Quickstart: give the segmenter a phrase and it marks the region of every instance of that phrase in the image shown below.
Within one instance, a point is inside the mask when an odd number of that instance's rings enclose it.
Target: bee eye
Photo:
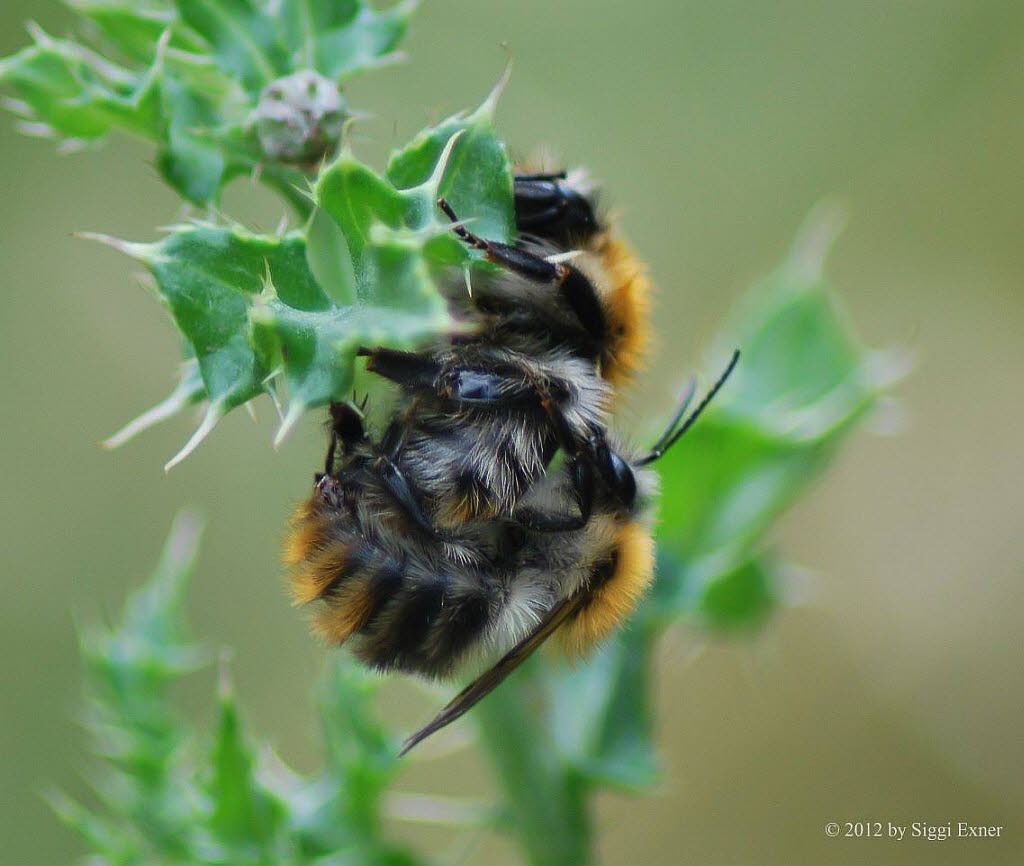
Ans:
[[[611,484],[614,494],[624,506],[629,507],[634,503],[636,496],[636,482],[632,467],[617,454],[610,452]]]

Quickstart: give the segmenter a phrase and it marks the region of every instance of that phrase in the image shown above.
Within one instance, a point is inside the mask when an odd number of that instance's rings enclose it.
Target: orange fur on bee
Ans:
[[[340,541],[329,541],[328,521],[310,500],[296,509],[291,521],[290,531],[285,542],[284,563],[290,569],[289,580],[294,604],[301,605],[323,599],[324,605],[313,618],[313,630],[328,644],[341,644],[365,623],[371,613],[372,599],[367,589],[365,575],[349,573],[348,564],[350,546]],[[324,598],[329,589],[330,595]]]
[[[608,276],[611,287],[603,299],[609,327],[609,346],[603,359],[601,374],[614,385],[620,386],[633,377],[643,366],[651,343],[650,312],[650,299],[652,287],[644,266],[627,243],[607,232],[603,232],[593,241],[593,250],[600,257]]]
[[[361,577],[355,577],[344,582],[339,589],[332,593],[328,602],[313,618],[312,625],[314,632],[327,643],[333,645],[341,644],[366,623],[372,611],[372,598],[367,588],[366,580]]]
[[[318,514],[311,500],[308,500],[296,508],[289,523],[289,530],[285,540],[282,558],[284,565],[290,569],[295,568],[305,562],[326,542],[326,521],[322,515]]]
[[[437,526],[443,528],[456,528],[472,521],[489,519],[496,516],[496,512],[477,496],[468,494],[462,498],[452,503],[451,507],[437,514],[436,519]]]
[[[342,542],[333,542],[312,551],[305,560],[293,568],[290,575],[291,590],[296,605],[306,604],[321,598],[339,579],[345,572],[350,546]]]
[[[557,635],[563,651],[570,656],[582,656],[603,641],[631,614],[650,583],[654,572],[654,545],[650,530],[639,523],[630,523],[621,528],[615,540],[616,561],[614,573],[600,586],[595,589],[577,613],[560,628]]]

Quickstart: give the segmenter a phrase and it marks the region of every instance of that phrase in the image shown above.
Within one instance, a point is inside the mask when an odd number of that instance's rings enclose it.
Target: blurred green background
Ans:
[[[912,348],[919,368],[900,390],[904,423],[897,437],[856,436],[835,468],[775,533],[786,554],[806,568],[792,587],[797,602],[752,639],[711,641],[693,628],[674,631],[660,652],[659,722],[666,767],[664,782],[647,799],[607,796],[599,804],[600,848],[605,864],[1020,863],[1024,858],[1024,686],[1020,372],[1024,367],[1024,170],[1024,5],[990,0],[907,2],[669,2],[428,0],[413,22],[410,64],[353,84],[352,101],[376,113],[356,151],[374,162],[428,121],[479,101],[512,53],[516,69],[500,110],[500,129],[520,154],[543,144],[592,170],[651,265],[657,284],[661,351],[622,423],[664,406],[742,289],[780,260],[805,214],[822,197],[839,198],[850,215],[829,269],[868,342]],[[81,849],[37,795],[48,784],[79,791],[86,758],[75,720],[79,689],[74,623],[108,615],[149,570],[177,506],[197,502],[210,521],[192,600],[197,631],[214,645],[232,646],[240,696],[253,725],[297,766],[312,768],[318,759],[308,692],[322,656],[284,596],[277,553],[285,515],[306,491],[323,446],[314,418],[276,454],[271,448],[272,408],[266,403],[257,424],[234,412],[194,456],[167,477],[160,468],[191,432],[188,420],[176,419],[112,455],[96,443],[169,390],[179,352],[161,307],[134,284],[132,263],[71,234],[92,229],[143,241],[181,216],[176,197],[159,182],[147,147],[119,138],[97,153],[58,158],[52,145],[22,138],[0,118],[2,337],[6,369],[2,504],[5,602],[0,613],[3,862],[14,864],[68,863]],[[858,820],[1005,825],[1001,840],[828,839],[823,824]],[[469,751],[409,765],[401,789],[467,794],[490,791],[486,770]],[[33,17],[59,33],[69,19],[55,0],[5,0],[0,9],[0,51],[7,54],[26,41],[19,22]],[[269,195],[237,182],[224,208],[273,229],[282,209]],[[406,731],[434,704],[403,683],[387,694],[387,714]],[[511,844],[488,835],[475,841],[467,862],[516,863]],[[437,853],[460,843],[449,831],[398,827],[395,833]],[[210,713],[213,676],[207,673],[182,698],[199,715]]]

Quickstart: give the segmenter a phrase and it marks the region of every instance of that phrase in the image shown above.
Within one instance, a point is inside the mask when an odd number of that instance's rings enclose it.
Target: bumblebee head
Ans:
[[[517,175],[514,186],[516,221],[522,232],[565,249],[571,249],[584,243],[601,229],[595,210],[594,196],[579,177],[569,177],[565,171],[554,174]]]

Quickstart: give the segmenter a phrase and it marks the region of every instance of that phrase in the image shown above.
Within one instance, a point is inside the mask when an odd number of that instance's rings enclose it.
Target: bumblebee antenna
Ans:
[[[652,447],[650,453],[663,453],[676,428],[681,422],[696,393],[697,382],[696,377],[691,377],[688,383],[676,413],[657,442]]]
[[[695,383],[692,379],[679,409],[664,433],[652,448],[650,453],[634,464],[638,466],[645,466],[658,460],[691,428],[725,384],[737,366],[740,356],[740,350],[736,349],[733,354],[726,368],[714,385],[693,412],[683,421],[683,417],[695,393]]]

